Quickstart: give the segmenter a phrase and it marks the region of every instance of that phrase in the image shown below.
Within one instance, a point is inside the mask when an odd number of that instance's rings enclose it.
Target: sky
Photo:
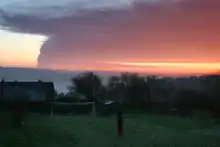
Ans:
[[[5,31],[4,30],[0,30],[0,65],[3,66],[25,67],[33,67],[37,65],[37,59],[40,53],[40,48],[45,40],[46,40],[46,37],[44,36],[27,34],[23,34]]]
[[[71,70],[93,70],[138,72],[162,74],[200,74],[220,71],[220,12],[220,1],[214,0],[46,0],[2,0],[0,4],[0,65],[5,66],[28,67]]]

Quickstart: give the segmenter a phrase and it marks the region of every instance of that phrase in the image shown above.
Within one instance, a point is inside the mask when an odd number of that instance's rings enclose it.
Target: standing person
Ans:
[[[117,118],[117,122],[118,136],[121,137],[123,136],[123,117],[121,107],[119,103],[118,105]]]

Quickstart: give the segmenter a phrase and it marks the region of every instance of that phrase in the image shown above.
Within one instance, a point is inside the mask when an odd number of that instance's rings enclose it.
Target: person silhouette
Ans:
[[[121,137],[123,136],[123,122],[124,124],[123,119],[123,115],[120,105],[118,105],[119,109],[118,107],[117,116],[117,126],[118,136]]]

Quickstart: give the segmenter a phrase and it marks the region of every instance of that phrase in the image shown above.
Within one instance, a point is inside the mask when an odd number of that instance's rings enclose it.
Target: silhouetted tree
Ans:
[[[162,107],[162,111],[170,107],[175,107],[181,109],[181,115],[188,115],[191,109],[207,109],[212,108],[215,113],[219,112],[220,100],[220,76],[217,75],[213,76],[191,77],[185,78],[158,78],[155,76],[150,76],[144,77],[137,74],[131,73],[123,73],[119,76],[113,76],[109,78],[107,86],[103,86],[101,80],[98,76],[91,72],[88,72],[81,74],[71,80],[72,84],[69,88],[71,96],[82,97],[86,97],[89,101],[93,101],[97,99],[100,101],[108,99],[109,100],[113,100],[119,103],[127,108],[133,108],[138,109],[142,106],[149,109]],[[195,86],[191,85],[193,82]],[[157,106],[153,104],[159,104]]]
[[[134,98],[134,85],[133,85],[138,78],[139,77],[138,74],[128,73],[122,73],[120,79],[121,79],[121,83],[123,90],[124,99],[123,101],[125,105],[129,106],[130,105],[131,107],[131,104]]]
[[[114,76],[113,76],[109,78],[107,87],[108,93],[112,100],[122,103],[124,95],[124,89],[125,89],[121,82],[121,81],[120,77]]]
[[[143,77],[141,77],[137,74],[127,73],[122,73],[120,77],[114,76],[109,79],[108,88],[113,98],[114,99],[126,106],[128,107],[139,108],[140,104],[143,103],[144,100],[146,96],[146,88],[147,86],[145,81]]]
[[[153,98],[153,92],[155,84],[156,78],[155,76],[149,76],[145,79],[146,81],[146,95],[148,96],[146,96],[148,104],[149,109],[151,106],[152,108]]]
[[[141,106],[141,104],[143,104],[146,98],[146,90],[147,84],[144,78],[143,77],[135,76],[136,77],[132,77],[131,82],[129,89],[130,103],[130,105],[134,108],[140,108]]]
[[[69,86],[69,92],[74,93],[76,92],[86,97],[88,101],[94,101],[98,96],[102,87],[102,82],[99,76],[98,76],[91,72],[85,72],[71,79],[72,86]]]
[[[204,87],[204,90],[207,96],[207,98],[211,99],[211,110],[214,117],[220,116],[220,76],[218,75],[211,75],[207,76],[203,77],[202,76],[201,81]]]

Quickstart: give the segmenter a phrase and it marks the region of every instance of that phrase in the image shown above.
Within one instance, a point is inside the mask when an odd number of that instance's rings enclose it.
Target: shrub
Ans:
[[[7,97],[9,102],[9,110],[11,111],[12,117],[12,122],[13,126],[18,127],[24,124],[27,111],[27,108],[29,97],[28,93],[24,90],[19,88],[20,87],[15,87],[17,88],[13,88],[11,92]]]

